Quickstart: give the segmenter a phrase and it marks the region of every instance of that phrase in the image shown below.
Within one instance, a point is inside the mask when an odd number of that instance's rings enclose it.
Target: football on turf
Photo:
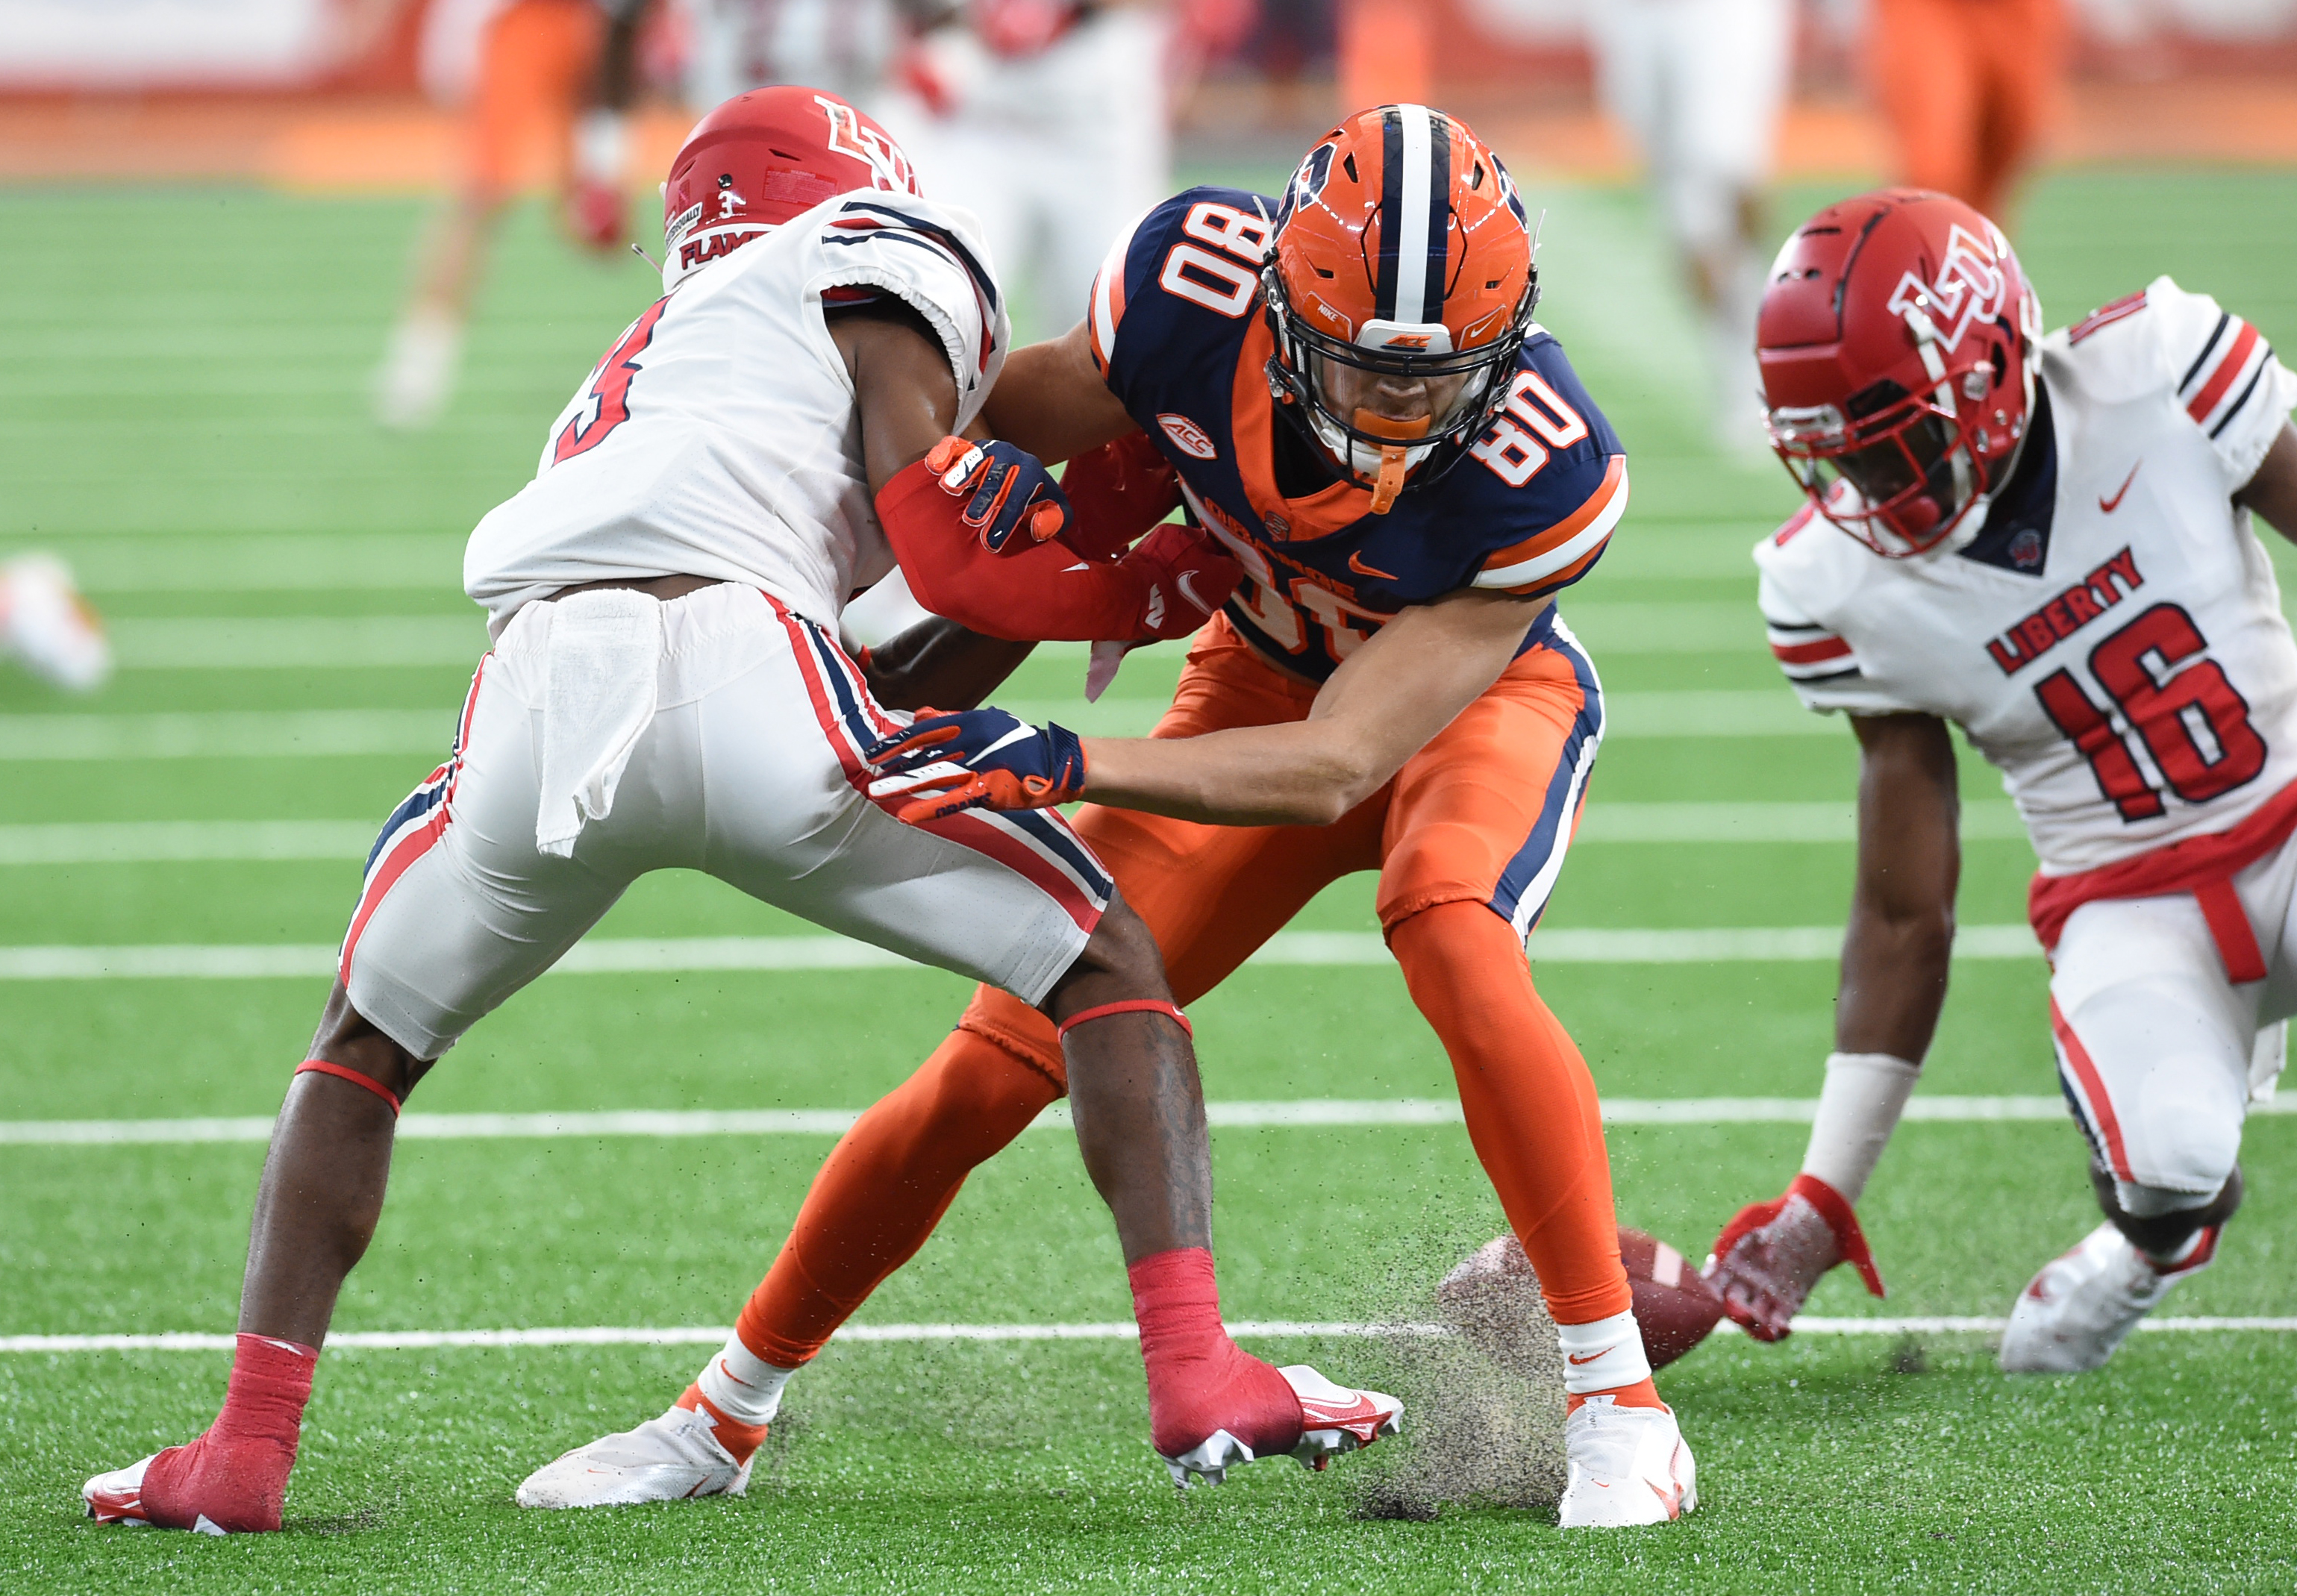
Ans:
[[[1515,1236],[1505,1233],[1473,1253],[1443,1279],[1437,1288],[1438,1301],[1448,1320],[1494,1357],[1511,1366],[1525,1367],[1543,1351],[1552,1355],[1553,1331],[1544,1312],[1537,1311],[1536,1278]],[[1721,1302],[1679,1251],[1642,1232],[1621,1226],[1618,1238],[1648,1357],[1655,1370],[1680,1358],[1705,1338],[1723,1316]]]

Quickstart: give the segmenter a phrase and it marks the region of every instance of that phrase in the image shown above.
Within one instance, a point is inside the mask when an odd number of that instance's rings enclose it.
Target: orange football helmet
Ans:
[[[1462,122],[1421,104],[1390,104],[1354,115],[1312,149],[1284,191],[1263,272],[1264,300],[1277,347],[1266,374],[1280,411],[1323,445],[1352,479],[1373,490],[1373,513],[1387,511],[1410,472],[1430,481],[1458,461],[1506,399],[1505,374],[1512,368],[1539,297],[1531,229],[1524,205],[1503,164]],[[1356,402],[1385,378],[1427,383],[1428,415],[1403,421]]]

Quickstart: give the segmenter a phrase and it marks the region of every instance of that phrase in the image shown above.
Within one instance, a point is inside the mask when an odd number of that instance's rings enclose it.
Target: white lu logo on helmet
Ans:
[[[1893,314],[1904,317],[1911,309],[1923,311],[1938,331],[1939,342],[1951,352],[1972,324],[1997,318],[2006,298],[2007,280],[2001,263],[2009,254],[2008,243],[1997,234],[1990,241],[1980,241],[1957,224],[1951,226],[1947,251],[1935,284],[1926,285],[1912,272],[1904,273],[1887,306]]]
[[[862,127],[853,107],[829,95],[815,95],[815,101],[826,112],[831,128],[827,146],[832,151],[861,161],[871,169],[876,186],[889,191],[919,194],[911,164],[898,144],[880,132]]]

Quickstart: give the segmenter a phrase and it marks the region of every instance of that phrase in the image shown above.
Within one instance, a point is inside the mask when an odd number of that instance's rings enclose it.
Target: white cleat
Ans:
[[[81,1493],[88,1516],[99,1524],[120,1524],[148,1528],[149,1521],[142,1510],[141,1488],[146,1469],[158,1454],[154,1453],[131,1465],[95,1476],[85,1482]]]
[[[0,565],[0,649],[16,655],[29,670],[55,686],[74,692],[92,691],[108,679],[112,669],[112,654],[100,620],[81,596],[66,565],[52,555],[33,553]]]
[[[1393,1395],[1338,1386],[1309,1365],[1292,1365],[1277,1370],[1291,1387],[1303,1411],[1303,1435],[1288,1454],[1311,1470],[1324,1470],[1332,1456],[1344,1454],[1399,1432],[1403,1403]],[[1227,1468],[1259,1460],[1251,1448],[1223,1428],[1184,1453],[1163,1457],[1176,1486],[1186,1490],[1192,1473],[1214,1485],[1223,1484]]]
[[[2207,1230],[2188,1262],[2166,1270],[2151,1262],[2111,1222],[2102,1224],[2073,1248],[2043,1267],[2018,1296],[1999,1348],[1998,1363],[2005,1373],[2079,1373],[2101,1367],[2145,1316],[2161,1302],[2173,1285],[2206,1267],[2215,1255],[2216,1228]]]
[[[461,356],[464,329],[459,320],[432,309],[411,311],[395,328],[374,383],[374,412],[377,424],[398,432],[425,429],[437,420],[452,395]]]
[[[1559,1506],[1559,1527],[1618,1527],[1666,1523],[1694,1510],[1697,1502],[1695,1462],[1669,1408],[1618,1407],[1610,1394],[1585,1400],[1567,1419],[1564,1434],[1568,1478]]]
[[[515,1501],[522,1508],[565,1509],[639,1504],[720,1495],[743,1496],[751,1475],[751,1461],[737,1462],[713,1434],[713,1422],[707,1413],[674,1406],[669,1411],[627,1432],[607,1436],[567,1453],[534,1472],[519,1486]]]

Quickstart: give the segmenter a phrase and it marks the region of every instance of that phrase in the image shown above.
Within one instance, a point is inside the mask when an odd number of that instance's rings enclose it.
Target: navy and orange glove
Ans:
[[[1087,762],[1077,735],[1059,726],[1032,727],[1003,710],[992,707],[948,713],[922,709],[911,727],[884,737],[865,751],[865,759],[885,773],[869,786],[868,795],[880,801],[906,800],[895,812],[902,822],[922,825],[976,807],[1006,810],[1048,808],[1082,797]]]
[[[1070,459],[1060,484],[1073,513],[1061,541],[1087,559],[1116,558],[1182,502],[1177,471],[1144,432],[1136,431]]]
[[[1005,440],[972,441],[952,435],[945,437],[925,457],[927,467],[936,474],[943,492],[968,500],[959,517],[992,554],[1018,552],[1054,539],[1073,521],[1069,502],[1058,484],[1034,456]]]

